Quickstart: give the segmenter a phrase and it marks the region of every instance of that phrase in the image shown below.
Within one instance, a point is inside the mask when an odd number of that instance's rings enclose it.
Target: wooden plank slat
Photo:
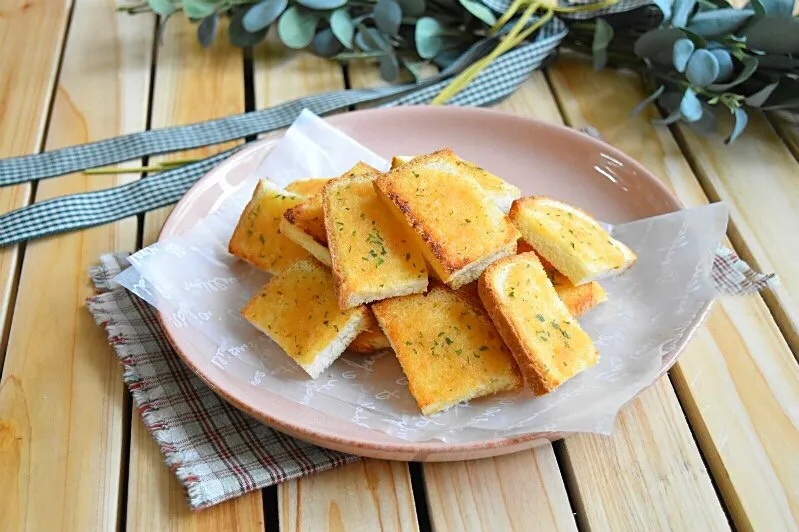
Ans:
[[[353,464],[323,474],[284,483],[279,488],[280,530],[416,530],[418,526],[407,464],[394,463],[377,460],[367,460],[362,463]],[[336,63],[303,53],[288,52],[274,41],[258,47],[254,63],[256,107],[261,108],[271,106],[299,97],[344,88],[344,80],[340,66]]]
[[[294,531],[315,531],[320,530],[343,531],[369,531],[373,530],[416,531],[418,527],[408,468],[406,463],[367,459],[365,460],[283,484],[279,491],[280,529]]]
[[[164,35],[164,43],[158,52],[150,127],[157,128],[189,124],[245,112],[243,51],[229,44],[225,37],[227,32],[225,20],[220,21],[219,33],[221,37],[206,51],[197,43],[196,26],[191,24],[183,16],[168,22]],[[158,235],[173,207],[166,207],[146,213],[144,225],[143,247],[157,241]],[[151,158],[151,164],[180,159],[205,158],[230,148],[239,141],[204,147],[198,149]]]
[[[702,138],[681,125],[677,128],[684,149],[710,199],[725,201],[731,208],[729,235],[739,254],[760,271],[778,273],[780,284],[763,295],[794,353],[799,353],[799,262],[795,259],[799,253],[799,213],[795,206],[795,199],[799,197],[799,163],[780,138],[764,115],[760,113],[750,113],[748,126],[744,134],[731,146],[724,145],[722,135]],[[731,130],[730,117],[725,113],[719,113],[720,132]]]
[[[28,243],[10,335],[8,353],[0,391],[0,434],[0,501],[0,522],[14,530],[79,530],[112,529],[117,526],[123,437],[123,389],[119,366],[101,328],[96,326],[82,301],[94,292],[86,271],[102,253],[131,247],[135,243],[136,219]],[[75,7],[46,145],[48,150],[141,130],[145,124],[154,20],[149,16],[133,19],[115,13],[113,1],[83,0]],[[119,185],[131,177],[92,177],[76,174],[40,182],[35,200]],[[19,88],[27,95],[43,90],[36,86]],[[15,74],[22,76],[29,65],[23,60]],[[20,34],[13,50],[22,50],[24,37]],[[40,29],[53,32],[58,25],[52,22]],[[49,47],[41,51],[58,56],[57,48]],[[6,46],[5,59],[17,60]],[[36,102],[20,102],[19,107],[28,108]],[[34,20],[26,30],[36,34]],[[40,6],[46,12],[58,6]],[[24,48],[38,46],[35,40]],[[51,36],[40,36],[45,43]]]
[[[0,106],[0,158],[23,155],[38,151],[41,147],[70,8],[71,0],[46,2],[42,0],[38,1],[9,0],[0,4],[0,49],[4,50],[3,59],[0,63],[0,84],[2,95]],[[0,371],[3,366],[11,300],[15,285],[19,252],[18,245],[0,249]],[[21,207],[29,201],[31,186],[27,185],[0,188],[0,214]]]
[[[196,41],[196,27],[184,17],[176,17],[166,25],[163,44],[159,50],[156,64],[151,127],[156,128],[187,124],[240,113],[245,111],[243,53],[221,38],[209,49],[204,51]],[[134,410],[131,440],[127,511],[127,530],[132,531],[170,530],[174,531],[213,530],[263,530],[264,522],[261,492],[255,492],[198,512],[189,511],[185,492],[171,471],[167,468],[150,435]],[[165,208],[145,214],[143,242],[145,246],[156,240],[161,227],[172,208]],[[151,163],[178,158],[206,157],[232,146],[228,143],[152,159]],[[223,35],[227,32],[223,26],[219,31]]]
[[[572,531],[577,529],[562,477],[551,444],[547,443],[535,449],[498,457],[471,461],[424,464],[424,472],[431,523],[436,531],[485,530],[525,530]]]
[[[575,530],[576,526],[563,481],[551,443],[546,442],[537,448],[507,456],[463,462],[428,463],[423,466],[429,513],[432,525],[437,531],[458,530],[522,530],[526,529],[555,530]],[[499,106],[501,110],[537,117],[542,120],[559,121],[560,115],[544,76],[536,72],[517,93]],[[363,62],[349,64],[349,77],[352,88],[362,88],[386,85],[380,78],[375,65]]]
[[[674,384],[735,525],[740,529],[795,530],[799,519],[799,456],[792,449],[799,447],[799,433],[795,407],[799,402],[799,373],[791,352],[760,296],[719,298],[706,326],[702,328],[683,354],[672,372]],[[649,121],[658,114],[652,106],[634,119],[627,113],[644,95],[640,82],[636,77],[608,71],[596,75],[587,63],[573,59],[561,59],[550,71],[554,87],[562,102],[568,122],[575,127],[593,126],[601,132],[607,141],[638,160],[666,183],[687,207],[707,204],[707,198],[667,128],[653,127]]]
[[[667,379],[661,379],[623,410],[618,418],[611,437],[583,434],[564,439],[568,484],[573,491],[579,523],[587,529],[615,531],[624,530],[702,530],[706,531],[729,530],[725,516],[695,445],[671,385]]]
[[[191,511],[186,501],[186,495],[177,479],[163,463],[161,454],[154,440],[138,415],[134,414],[131,435],[131,446],[135,451],[135,460],[131,458],[129,474],[131,481],[129,485],[127,519],[127,530],[136,531],[186,532],[245,530],[259,531],[264,529],[264,519],[261,492],[255,491],[229,502],[222,503],[200,511]]]

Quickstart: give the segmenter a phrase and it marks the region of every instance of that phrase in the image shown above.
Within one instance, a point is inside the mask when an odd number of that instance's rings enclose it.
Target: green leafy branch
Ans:
[[[616,0],[576,6],[562,5],[552,0],[514,0],[508,10],[499,17],[480,0],[148,0],[119,8],[129,13],[154,12],[166,19],[180,12],[197,24],[198,41],[206,48],[217,38],[220,16],[229,16],[228,39],[238,47],[252,47],[263,41],[271,27],[285,46],[295,49],[307,49],[320,56],[342,61],[375,60],[383,79],[395,81],[404,69],[419,79],[420,67],[428,62],[445,69],[476,42],[500,31],[504,32],[495,50],[457,75],[435,101],[441,104],[463,87],[496,57],[527,40],[551,16],[563,17],[570,30],[563,46],[592,55],[596,70],[610,65],[639,71],[652,92],[633,112],[640,112],[648,103],[657,102],[666,113],[660,124],[683,122],[702,134],[717,130],[716,111],[721,110],[734,116],[734,125],[727,140],[731,142],[745,130],[750,109],[799,111],[799,20],[793,13],[793,0],[754,0],[744,9],[735,9],[723,0],[656,0],[642,8],[586,20],[573,20],[572,14],[611,4]]]
[[[657,101],[667,114],[666,118],[655,121],[661,125],[683,121],[699,133],[707,134],[717,131],[716,109],[724,109],[734,117],[734,125],[727,138],[729,144],[744,131],[748,121],[747,109],[796,111],[799,107],[799,19],[792,14],[793,0],[756,0],[744,9],[734,9],[723,0],[675,0],[673,6],[663,0],[657,0],[656,5],[662,16],[656,27],[647,29],[640,24],[630,24],[631,14],[623,14],[571,26],[567,46],[593,55],[595,68],[600,69],[609,64],[639,71],[653,91],[633,112],[639,112],[649,103]],[[637,12],[638,21],[651,19],[652,8]]]

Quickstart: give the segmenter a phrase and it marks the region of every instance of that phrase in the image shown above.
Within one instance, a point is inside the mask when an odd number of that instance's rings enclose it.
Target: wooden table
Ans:
[[[799,310],[799,129],[777,124],[769,117],[753,115],[747,133],[730,148],[718,138],[702,139],[683,128],[652,127],[653,107],[633,120],[627,113],[644,94],[637,79],[613,72],[593,73],[586,62],[561,59],[546,72],[534,75],[500,109],[554,123],[596,128],[606,140],[636,158],[657,175],[689,206],[724,199],[733,210],[729,236],[736,250],[756,268],[779,273],[783,284],[762,296],[723,298],[673,370],[620,413],[612,437],[581,435],[515,455],[469,462],[413,464],[368,460],[258,492],[198,513],[189,512],[182,492],[130,404],[118,363],[82,302],[92,291],[86,271],[102,252],[136,249],[153,241],[168,211],[0,250],[0,530],[312,530],[577,530],[799,530],[799,367],[797,361]],[[116,14],[114,0],[0,0],[0,156],[5,157],[56,148],[150,128],[190,123],[277,104],[310,93],[377,84],[373,67],[354,64],[344,71],[337,64],[270,45],[259,46],[251,56],[220,40],[208,51],[195,44],[195,28],[177,17],[165,27],[162,47],[153,45],[159,28],[154,17]],[[0,212],[60,195],[117,185],[140,175],[92,176],[76,174],[29,185],[0,189]],[[216,146],[179,157],[207,155],[224,147]]]

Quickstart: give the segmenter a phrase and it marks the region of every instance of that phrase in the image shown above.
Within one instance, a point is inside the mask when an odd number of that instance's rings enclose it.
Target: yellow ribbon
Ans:
[[[497,21],[487,34],[493,35],[507,23],[523,5],[528,6],[517,22],[494,49],[488,55],[476,62],[450,81],[448,85],[431,101],[431,105],[441,105],[447,102],[464,88],[475,78],[495,59],[524,41],[535,31],[544,25],[557,13],[568,13],[597,10],[615,4],[620,0],[605,0],[599,3],[585,6],[565,7],[558,7],[554,0],[514,0],[507,10]],[[523,28],[533,16],[538,9],[543,7],[544,11],[541,17],[527,28]]]

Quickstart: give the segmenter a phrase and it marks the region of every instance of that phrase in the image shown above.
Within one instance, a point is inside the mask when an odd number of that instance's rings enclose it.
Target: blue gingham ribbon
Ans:
[[[440,74],[419,83],[373,89],[338,91],[306,97],[266,109],[191,125],[152,130],[44,153],[0,160],[0,186],[48,178],[143,157],[217,144],[287,127],[304,108],[323,115],[355,105],[384,100],[383,106],[391,106],[429,103],[446,85],[449,79],[486,54],[496,45],[496,38],[486,38],[476,44]],[[100,225],[175,203],[201,176],[242,147],[239,146],[211,157],[110,189],[63,196],[32,204],[0,216],[0,247],[51,235]],[[449,100],[452,105],[477,106],[491,105],[507,97],[552,54],[568,33],[563,21],[553,19],[540,29],[533,40],[519,46],[497,58],[464,89]],[[609,12],[621,12],[646,4],[649,0],[625,0],[609,8]],[[505,6],[502,0],[486,0],[486,4],[500,12]]]

